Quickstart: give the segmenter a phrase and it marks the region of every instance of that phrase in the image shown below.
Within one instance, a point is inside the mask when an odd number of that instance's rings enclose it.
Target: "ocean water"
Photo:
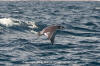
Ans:
[[[12,2],[4,2],[0,1],[0,66],[100,66],[100,2],[66,2],[62,1],[58,2],[52,2],[48,1],[44,2],[39,1],[30,1],[24,2],[26,1]],[[45,38],[47,37],[43,36],[39,37],[37,36],[37,32],[40,31],[47,26],[51,26],[49,25],[61,25],[65,27],[65,28],[66,29],[57,31],[57,35],[56,36],[54,45],[51,45],[50,41]]]

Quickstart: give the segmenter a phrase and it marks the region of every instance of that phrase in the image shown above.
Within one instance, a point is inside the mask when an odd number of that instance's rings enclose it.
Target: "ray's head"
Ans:
[[[62,26],[57,26],[57,28],[62,30],[63,29],[65,28]]]

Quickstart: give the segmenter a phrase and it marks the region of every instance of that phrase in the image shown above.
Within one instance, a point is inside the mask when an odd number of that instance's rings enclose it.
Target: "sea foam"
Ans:
[[[19,23],[14,23],[12,19],[10,18],[4,18],[0,19],[0,24],[1,24],[7,27],[10,27],[14,25],[19,25]]]
[[[35,23],[35,22],[26,21],[14,19],[12,18],[1,18],[0,20],[0,24],[6,26],[6,27],[19,26],[27,27],[32,28],[38,28]]]

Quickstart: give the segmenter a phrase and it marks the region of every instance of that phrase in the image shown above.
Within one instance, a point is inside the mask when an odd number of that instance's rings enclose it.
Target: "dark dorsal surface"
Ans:
[[[53,44],[54,43],[54,39],[56,34],[56,30],[58,29],[62,29],[64,27],[60,26],[49,26],[45,28],[40,32],[41,36],[43,34],[48,37],[48,38],[51,42]]]
[[[43,34],[47,36],[49,40],[51,38],[53,34],[58,28],[58,26],[50,26],[45,28],[40,32]]]

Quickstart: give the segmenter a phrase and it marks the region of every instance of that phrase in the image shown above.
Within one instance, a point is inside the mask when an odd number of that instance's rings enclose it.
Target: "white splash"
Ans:
[[[36,22],[27,22],[28,27],[31,28],[38,28],[35,23]]]
[[[26,28],[30,28],[32,30],[27,30],[28,33],[28,31],[32,33],[37,34],[37,32],[32,29],[37,28],[38,28],[38,27],[34,21],[28,21],[20,20],[12,18],[3,18],[1,19],[0,20],[0,24],[6,27],[11,27],[15,26],[19,28],[19,27],[22,28],[22,27]],[[4,29],[1,25],[0,28],[0,30],[3,30]]]
[[[14,23],[12,19],[10,18],[4,18],[0,19],[0,24],[5,25],[3,26],[9,27],[15,25],[19,25],[19,23]]]
[[[19,20],[11,18],[3,18],[1,19],[0,20],[0,24],[1,24],[7,27],[18,26],[24,26],[31,28],[38,28],[35,23],[36,22],[29,22],[31,21],[26,22],[22,20]],[[27,25],[28,26],[26,26],[26,25]]]

